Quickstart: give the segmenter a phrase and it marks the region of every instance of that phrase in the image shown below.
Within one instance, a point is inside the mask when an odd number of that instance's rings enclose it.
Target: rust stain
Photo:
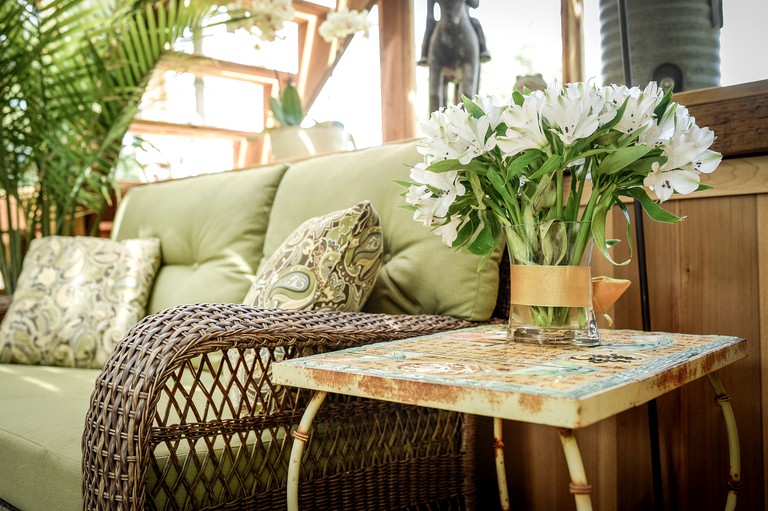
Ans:
[[[347,387],[354,382],[355,378],[353,374],[328,371],[320,371],[316,372],[312,371],[311,376],[312,380],[320,386],[338,389]]]
[[[542,409],[544,405],[546,398],[538,395],[530,394],[520,394],[518,400],[518,402],[521,409],[531,414],[535,414],[539,413]]]
[[[462,390],[456,387],[425,382],[401,381],[369,376],[361,376],[357,386],[368,395],[383,399],[409,403],[420,402],[437,402],[449,404],[458,402],[461,398]]]
[[[656,387],[660,390],[665,391],[679,388],[696,377],[695,372],[689,364],[687,364],[664,372],[657,378]]]

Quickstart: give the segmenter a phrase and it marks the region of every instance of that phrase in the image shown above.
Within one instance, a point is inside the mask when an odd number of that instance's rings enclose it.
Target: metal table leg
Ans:
[[[501,511],[510,511],[510,506],[504,461],[504,457],[503,430],[502,431],[503,422],[501,418],[494,418],[494,446],[496,465],[498,488],[500,497]]]
[[[578,445],[572,430],[563,428],[559,430],[559,434],[565,455],[571,479],[570,487],[570,491],[574,496],[577,511],[592,511],[591,494],[591,485],[588,484],[582,459]]]
[[[724,388],[718,377],[714,373],[710,373],[706,377],[716,393],[716,401],[720,405],[725,421],[728,439],[730,470],[728,485],[729,489],[725,509],[728,511],[735,510],[737,498],[737,493],[741,486],[740,471],[740,446],[738,432],[730,400],[730,396],[726,393]]]
[[[305,445],[309,438],[309,430],[318,410],[327,396],[327,392],[321,391],[317,391],[310,400],[297,429],[292,435],[294,439],[292,447],[288,470],[287,493],[287,509],[290,511],[298,511],[298,489],[300,466]]]

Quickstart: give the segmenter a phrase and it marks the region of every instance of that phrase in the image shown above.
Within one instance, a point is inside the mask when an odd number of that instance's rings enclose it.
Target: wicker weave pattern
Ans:
[[[198,304],[178,307],[145,318],[128,334],[109,359],[97,381],[83,439],[84,496],[86,509],[284,509],[290,429],[297,425],[309,395],[307,391],[280,389],[269,382],[269,366],[274,357],[255,357],[255,364],[264,364],[258,382],[250,370],[242,381],[235,376],[245,357],[226,355],[228,349],[285,348],[287,358],[468,326],[467,322],[445,317],[269,310],[240,305]],[[308,509],[445,509],[472,506],[471,458],[456,438],[470,439],[474,430],[463,415],[337,396],[319,413],[302,470],[302,504]],[[252,404],[235,403],[229,398],[231,387],[271,389]]]

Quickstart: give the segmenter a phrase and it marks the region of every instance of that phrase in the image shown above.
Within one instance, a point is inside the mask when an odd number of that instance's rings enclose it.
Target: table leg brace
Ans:
[[[741,486],[740,471],[740,446],[738,432],[732,407],[730,402],[730,398],[719,379],[713,372],[707,375],[709,382],[715,391],[716,397],[716,402],[720,405],[725,421],[728,438],[728,442],[730,463],[730,471],[728,484],[729,490],[725,507],[726,511],[730,511],[736,508],[737,493]]]
[[[562,428],[558,430],[565,455],[571,479],[570,487],[570,491],[574,496],[577,511],[592,511],[591,494],[591,486],[587,482],[587,478],[579,448],[572,429]]]
[[[289,511],[298,511],[298,489],[300,466],[305,445],[308,440],[309,431],[312,423],[318,410],[327,396],[327,392],[317,391],[311,399],[303,415],[297,430],[293,433],[294,441],[292,447],[288,470],[287,493],[287,505]]]

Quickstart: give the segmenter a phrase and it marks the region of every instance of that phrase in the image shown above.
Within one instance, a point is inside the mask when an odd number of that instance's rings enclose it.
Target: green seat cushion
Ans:
[[[0,498],[23,511],[82,511],[81,439],[89,401],[99,370],[1,364],[0,369]]]
[[[275,192],[286,167],[281,165],[241,171],[234,171],[136,187],[131,189],[121,201],[112,235],[114,239],[155,237],[161,240],[162,265],[157,275],[147,309],[149,314],[180,304],[201,302],[216,303],[240,303],[250,287],[263,253],[263,244]]]
[[[498,266],[501,255],[501,247],[481,271],[477,271],[479,257],[456,251],[442,244],[440,238],[412,219],[410,212],[402,208],[405,200],[399,195],[405,190],[394,181],[409,181],[409,167],[423,159],[416,149],[416,141],[381,146],[352,153],[343,153],[313,158],[292,165],[285,174],[275,197],[271,219],[264,244],[264,255],[269,258],[296,227],[309,218],[323,215],[368,200],[380,216],[383,239],[383,263],[375,286],[363,310],[375,312],[418,314],[443,314],[473,320],[487,320],[493,312],[498,290]]]

